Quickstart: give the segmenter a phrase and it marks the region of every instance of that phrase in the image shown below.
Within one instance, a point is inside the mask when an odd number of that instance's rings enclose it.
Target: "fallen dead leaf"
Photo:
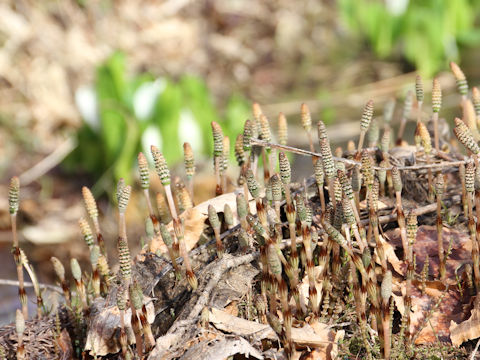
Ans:
[[[120,351],[120,345],[118,340],[120,328],[120,318],[117,306],[106,306],[104,299],[98,299],[98,304],[92,305],[92,309],[97,309],[97,311],[92,311],[91,316],[91,320],[88,326],[89,330],[85,346],[85,350],[89,351],[92,355],[103,356]],[[135,343],[135,339],[130,320],[131,316],[131,310],[129,307],[125,312],[125,322],[128,341],[131,344]],[[155,316],[154,307],[152,299],[145,296],[144,301],[146,305],[147,313],[147,319],[150,324],[154,322]]]
[[[471,244],[468,234],[457,230],[443,227],[443,241],[444,249],[448,248],[450,241],[452,242],[451,254],[448,259],[446,265],[446,283],[450,285],[456,285],[456,280],[455,271],[464,264],[471,263]],[[429,226],[423,225],[418,228],[416,241],[414,245],[414,250],[416,257],[416,266],[417,272],[420,272],[424,265],[427,254],[429,257],[429,274],[430,278],[438,278],[439,259],[438,258],[437,232],[435,226]],[[402,248],[399,228],[385,232],[387,242],[397,250]],[[401,274],[405,274],[405,263],[400,264],[395,261],[391,263],[395,270]]]
[[[456,323],[455,321],[451,321],[449,330],[451,334],[450,337],[453,345],[458,347],[464,342],[470,340],[475,339],[480,337],[480,297],[476,297],[473,310],[472,308],[471,316],[466,320],[460,323]]]
[[[211,308],[209,315],[209,321],[219,330],[235,334],[241,336],[252,336],[259,340],[264,339],[276,340],[277,336],[269,325],[257,323],[233,316],[222,310]],[[333,330],[329,330],[318,324],[316,325],[316,329],[307,324],[300,328],[292,328],[292,339],[297,347],[307,347],[323,349],[328,349],[336,334]]]
[[[415,344],[432,344],[437,341],[436,334],[441,342],[450,342],[450,332],[449,328],[451,320],[460,321],[464,318],[463,305],[460,295],[455,287],[450,287],[448,292],[443,283],[439,281],[426,282],[426,289],[423,295],[420,290],[420,283],[417,281],[413,281],[412,296],[411,321],[410,332],[416,337]],[[396,307],[402,315],[405,313],[404,298],[405,294],[405,281],[395,277],[393,285],[393,297]],[[437,309],[432,312],[426,323],[426,318],[429,314],[430,310],[434,308],[439,301],[440,303]],[[440,297],[445,293],[443,299]],[[420,332],[417,336],[418,330]]]
[[[185,220],[184,238],[187,250],[188,251],[192,250],[196,245],[204,229],[204,223],[207,218],[207,216],[198,211],[196,207],[185,210],[179,217]],[[149,251],[155,253],[158,251],[162,253],[167,253],[167,248],[163,241],[160,237],[154,237],[150,243],[150,247]],[[168,226],[170,231],[173,231],[173,225],[171,222]]]
[[[196,245],[204,229],[204,224],[208,216],[208,206],[211,205],[219,212],[223,211],[225,204],[228,204],[233,211],[236,211],[236,192],[231,192],[216,197],[203,202],[181,214],[180,217],[185,220],[185,239],[187,250],[188,251],[192,250]],[[155,252],[159,251],[162,253],[166,253],[168,249],[161,238],[155,238],[151,240],[149,252]],[[249,203],[251,212],[255,212],[255,203],[251,201]],[[169,230],[173,232],[173,225],[172,222],[168,225]]]

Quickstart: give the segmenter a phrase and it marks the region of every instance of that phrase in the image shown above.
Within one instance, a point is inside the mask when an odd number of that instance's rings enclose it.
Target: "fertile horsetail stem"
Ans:
[[[458,65],[454,62],[450,62],[450,68],[456,80],[456,83],[458,91],[461,94],[462,98],[462,102],[463,102],[467,99],[468,91],[468,84],[465,76],[463,72]]]
[[[403,186],[400,173],[397,167],[394,166],[391,171],[393,183],[393,187],[395,192],[397,213],[397,220],[400,230],[402,242],[404,253],[404,258],[406,258],[408,254],[408,245],[406,229],[405,217],[403,209],[401,194]]]
[[[214,149],[213,150],[214,167],[216,182],[216,192],[215,190],[216,195],[221,195],[223,192],[221,180],[221,176],[223,165],[223,139],[224,137],[223,132],[219,124],[213,121],[211,125],[213,136]]]
[[[97,204],[94,197],[89,188],[84,186],[82,189],[82,193],[86,209],[88,214],[94,225],[95,232],[97,237],[97,242],[100,247],[101,252],[103,256],[107,257],[105,245],[102,234],[101,234],[99,222],[98,217],[98,211]]]
[[[195,173],[195,167],[193,150],[190,144],[191,143],[186,142],[183,144],[184,154],[184,162],[185,170],[187,181],[187,187],[189,192],[192,199],[193,201],[194,197],[194,193],[193,180]]]
[[[439,133],[438,124],[439,112],[441,107],[442,99],[442,93],[440,84],[437,78],[433,79],[432,94],[432,109],[433,113],[434,135],[434,140],[435,148],[438,153],[439,150]]]
[[[17,230],[17,214],[19,207],[19,199],[20,185],[19,178],[15,176],[11,178],[8,195],[10,217],[11,221],[13,242],[13,254],[16,265],[17,275],[19,283],[19,290],[18,288],[19,297],[22,307],[23,318],[28,319],[28,308],[27,297],[24,285],[24,281],[23,266],[20,247],[19,246]]]
[[[424,99],[424,92],[422,79],[420,75],[416,76],[415,86],[415,90],[418,107],[417,110],[417,123],[421,122],[422,108],[423,103]]]
[[[365,106],[362,115],[360,123],[360,137],[357,151],[359,152],[362,150],[365,137],[366,134],[373,116],[373,100],[369,100]]]

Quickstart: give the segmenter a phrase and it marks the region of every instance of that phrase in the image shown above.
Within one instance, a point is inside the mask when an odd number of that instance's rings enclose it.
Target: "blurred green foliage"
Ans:
[[[339,10],[342,18],[351,31],[367,39],[376,55],[382,58],[392,57],[397,50],[424,75],[430,76],[439,70],[447,66],[447,61],[458,60],[458,45],[480,45],[480,29],[475,28],[475,21],[479,19],[480,1],[474,0],[339,0]]]
[[[139,151],[149,152],[150,141],[154,141],[158,138],[159,143],[154,144],[160,147],[170,166],[183,158],[183,140],[189,140],[198,158],[201,153],[210,157],[213,147],[210,123],[215,120],[221,124],[225,135],[230,137],[231,145],[235,140],[235,136],[240,132],[249,113],[250,107],[246,99],[238,95],[232,95],[227,101],[223,112],[219,112],[204,81],[197,77],[186,75],[177,80],[166,78],[156,79],[152,74],[146,73],[139,74],[131,78],[127,76],[125,54],[117,52],[98,68],[93,95],[94,101],[78,107],[87,107],[86,113],[95,114],[86,120],[77,133],[79,145],[64,163],[67,170],[86,172],[96,178],[102,177],[103,183],[110,183],[122,177],[128,182],[136,163],[136,156]],[[94,106],[93,110],[87,108]]]

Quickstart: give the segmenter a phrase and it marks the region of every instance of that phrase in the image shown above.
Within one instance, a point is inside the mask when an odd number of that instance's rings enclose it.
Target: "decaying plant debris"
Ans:
[[[127,238],[125,217],[132,188],[120,180],[117,190],[119,216],[117,242],[120,270],[112,273],[103,244],[114,239],[103,239],[96,202],[88,188],[82,189],[89,220],[81,220],[82,233],[91,254],[92,272],[81,269],[74,258],[71,265],[75,286],[65,283],[65,267],[57,260],[52,260],[66,300],[50,312],[41,306],[42,293],[37,290],[38,314],[34,320],[25,311],[17,313],[17,324],[0,328],[0,358],[22,357],[25,351],[27,358],[168,359],[222,359],[232,356],[262,359],[421,358],[430,353],[443,358],[465,358],[473,347],[467,342],[480,337],[478,293],[480,283],[479,252],[480,230],[480,177],[479,154],[480,98],[475,87],[470,100],[466,78],[456,63],[451,65],[461,97],[462,119],[456,118],[453,131],[457,141],[445,137],[439,127],[448,125],[438,116],[441,111],[441,90],[435,79],[432,94],[432,118],[425,103],[422,78],[416,78],[416,117],[415,146],[404,141],[404,125],[414,104],[413,93],[405,99],[401,131],[394,137],[390,112],[376,118],[373,101],[368,101],[361,116],[361,138],[357,146],[352,140],[345,150],[339,148],[332,152],[324,123],[317,123],[320,152],[316,152],[313,140],[308,151],[287,146],[287,125],[284,115],[279,116],[279,143],[274,142],[269,122],[258,104],[253,105],[253,117],[234,143],[235,155],[240,168],[237,185],[233,190],[227,175],[229,144],[219,124],[213,123],[215,187],[216,197],[195,207],[191,199],[195,172],[193,152],[185,144],[186,184],[173,180],[162,154],[152,145],[155,168],[165,190],[156,196],[158,212],[153,210],[149,192],[150,172],[144,154],[139,155],[140,181],[148,203],[146,234],[150,242],[133,258],[128,244],[138,239]],[[312,175],[301,184],[292,184],[288,151],[312,157]],[[12,225],[15,230],[20,193],[18,179],[12,179],[9,196]],[[29,276],[36,282],[33,272],[13,233],[16,265],[29,267]],[[312,118],[306,105],[302,105],[302,125],[311,140]],[[20,298],[25,304],[24,281],[20,277]]]

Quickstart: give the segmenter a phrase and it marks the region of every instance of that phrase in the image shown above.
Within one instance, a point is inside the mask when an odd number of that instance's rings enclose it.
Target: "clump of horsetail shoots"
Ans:
[[[444,178],[443,174],[439,173],[437,176],[435,184],[435,188],[437,207],[436,211],[437,219],[436,223],[437,231],[438,254],[439,260],[439,277],[442,282],[445,278],[446,272],[446,258],[444,253],[443,240],[443,223],[441,209],[442,211],[442,199],[444,192],[445,187]]]
[[[184,154],[184,160],[185,170],[187,181],[187,187],[189,192],[192,199],[194,198],[194,194],[193,179],[195,174],[195,170],[194,157],[193,150],[190,144],[191,143],[186,142],[183,144]]]
[[[373,100],[369,100],[365,106],[362,115],[360,123],[360,135],[357,152],[358,151],[359,152],[362,150],[365,137],[366,134],[373,116]]]
[[[135,281],[131,287],[131,295],[130,297],[135,309],[138,313],[143,332],[147,341],[146,345],[148,350],[155,346],[155,340],[153,336],[150,324],[147,319],[147,314],[146,307],[144,303],[144,297],[143,292],[140,285]]]
[[[422,107],[424,99],[424,92],[422,79],[420,75],[416,75],[415,87],[415,91],[417,102],[417,124],[422,121],[421,120],[422,112]]]
[[[225,249],[223,244],[221,240],[220,233],[221,224],[217,213],[214,207],[210,204],[208,207],[208,215],[209,221],[211,226],[214,231],[214,234],[216,242],[217,255],[220,259],[222,257]]]
[[[324,184],[324,178],[325,178],[323,169],[323,165],[322,161],[316,161],[315,165],[314,166],[314,173],[319,195],[322,212],[324,214],[326,209],[325,205]]]
[[[22,307],[22,311],[24,319],[28,319],[28,310],[27,297],[24,285],[23,265],[22,260],[20,247],[19,246],[17,230],[17,215],[19,207],[19,199],[20,185],[19,178],[15,176],[11,178],[8,195],[10,217],[11,221],[13,241],[13,252],[14,258],[16,265],[17,275],[19,283],[19,289],[18,291],[20,300]]]
[[[89,188],[84,186],[82,189],[82,193],[85,205],[86,210],[90,218],[93,222],[98,244],[100,248],[101,252],[103,256],[107,257],[107,255],[104,240],[100,230],[100,227],[98,219],[98,211],[97,204],[94,197]]]
[[[468,216],[465,214],[468,219],[468,225],[472,247],[472,257],[474,273],[474,278],[475,284],[477,289],[480,288],[480,275],[479,266],[480,262],[479,253],[479,248],[478,243],[476,239],[476,232],[475,221],[473,213],[473,203],[475,176],[475,167],[472,161],[468,161],[465,167],[465,189],[467,194]]]
[[[401,178],[400,172],[397,167],[394,166],[391,171],[396,200],[397,218],[398,225],[399,225],[402,242],[404,253],[404,258],[406,258],[408,253],[408,245],[406,229],[405,217],[403,209],[401,194],[403,186]]]
[[[435,148],[438,153],[439,150],[439,133],[438,124],[439,112],[441,107],[442,99],[442,93],[440,84],[437,78],[433,79],[432,94],[432,109],[433,113],[434,135],[434,140]]]
[[[223,141],[224,137],[223,132],[220,126],[217,122],[212,122],[211,124],[213,136],[214,148],[213,153],[214,163],[214,167],[216,182],[216,195],[221,195],[223,192],[222,185],[221,176],[223,165]]]
[[[278,118],[278,125],[277,132],[279,144],[284,145],[286,145],[288,141],[288,125],[286,116],[281,112],[280,111]]]
[[[157,173],[164,187],[171,216],[173,220],[173,225],[180,252],[185,264],[187,280],[192,288],[196,289],[198,283],[195,275],[192,270],[189,257],[184,240],[184,233],[183,226],[178,217],[173,198],[171,186],[170,172],[162,153],[152,144],[151,149],[154,160]],[[216,141],[216,148],[214,145],[214,151],[217,155],[218,160],[216,160],[216,169],[218,169],[217,184],[219,186],[219,172],[221,163],[220,162],[223,152],[222,148],[219,145],[223,146],[223,134],[220,127],[217,123],[212,122],[212,127],[215,131],[214,138],[214,144]]]
[[[126,360],[128,349],[128,342],[126,333],[125,328],[125,314],[127,299],[125,284],[121,284],[118,288],[116,294],[116,303],[119,310],[120,316],[120,335],[119,340],[121,347],[122,355]]]
[[[463,72],[458,65],[454,62],[450,62],[450,68],[456,80],[456,83],[458,91],[462,97],[462,103],[467,99],[468,91],[468,84],[465,76]]]
[[[25,318],[23,314],[23,312],[18,309],[16,311],[16,315],[15,326],[17,337],[17,343],[16,358],[17,360],[21,360],[25,359],[25,349],[24,345],[23,340],[25,329]]]
[[[86,292],[85,285],[83,281],[81,268],[77,260],[78,259],[72,258],[71,261],[71,269],[72,275],[75,281],[77,293],[81,300],[83,305],[83,309],[86,310],[88,307]]]
[[[302,102],[301,109],[301,122],[302,126],[304,129],[306,131],[311,152],[315,151],[313,143],[313,141],[311,133],[312,121],[310,111],[307,104],[303,103]]]
[[[59,278],[64,297],[67,305],[67,307],[71,307],[70,300],[71,299],[70,294],[70,290],[68,284],[68,283],[65,278],[65,269],[63,265],[59,259],[55,257],[51,257],[51,261],[56,275]]]
[[[406,95],[404,102],[404,104],[401,121],[400,126],[398,132],[396,144],[401,144],[402,142],[406,124],[412,108],[413,100],[413,95],[412,91],[409,90]]]

